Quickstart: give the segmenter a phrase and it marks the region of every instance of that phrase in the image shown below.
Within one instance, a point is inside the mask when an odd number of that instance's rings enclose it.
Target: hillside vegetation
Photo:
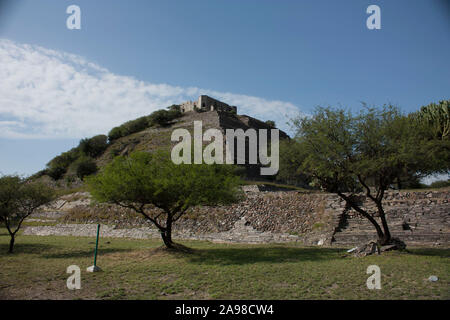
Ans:
[[[164,127],[169,125],[176,119],[182,116],[178,105],[173,105],[164,110],[158,110],[149,115],[134,120],[128,121],[117,127],[112,128],[107,135],[99,135],[89,138],[82,139],[76,147],[57,156],[48,162],[46,168],[33,176],[36,177],[41,177],[46,175],[50,177],[55,181],[64,179],[64,182],[68,185],[77,180],[81,180],[86,176],[96,173],[104,163],[100,160],[109,148],[109,155],[116,156],[123,149],[117,148],[117,144],[122,145],[125,143],[133,144],[134,139],[127,139],[126,141],[115,143],[122,138],[131,136],[146,129],[153,128]]]

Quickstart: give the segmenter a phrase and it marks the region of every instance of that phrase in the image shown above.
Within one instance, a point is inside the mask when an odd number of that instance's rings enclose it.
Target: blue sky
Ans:
[[[230,0],[189,1],[105,0],[17,0],[10,5],[0,5],[0,89],[0,133],[0,172],[30,174],[43,168],[52,157],[76,145],[80,138],[106,132],[113,126],[183,99],[192,99],[205,92],[238,106],[238,111],[264,119],[274,119],[283,129],[284,118],[297,112],[309,113],[317,105],[341,105],[357,110],[363,101],[375,105],[394,103],[409,113],[431,102],[450,98],[450,0],[420,0],[372,1],[356,0],[336,1],[304,0],[300,1]],[[82,30],[66,29],[66,8],[72,3],[81,7]],[[366,9],[371,3],[381,7],[381,30],[367,30],[366,25]]]

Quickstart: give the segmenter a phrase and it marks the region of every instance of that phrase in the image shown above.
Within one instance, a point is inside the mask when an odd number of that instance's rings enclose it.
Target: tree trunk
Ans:
[[[375,227],[377,234],[379,240],[384,238],[385,236],[385,235],[378,223],[373,219],[368,219],[372,224]]]
[[[339,196],[346,201],[347,206],[354,209],[355,211],[359,213],[364,217],[369,220],[371,224],[375,227],[377,234],[378,238],[380,241],[385,238],[385,234],[382,229],[378,223],[369,213],[364,210],[358,205],[348,197],[341,193],[338,193]],[[387,223],[386,226],[387,228]],[[389,237],[390,239],[390,234]],[[384,228],[384,224],[383,227]]]
[[[15,240],[15,236],[13,235],[11,235],[10,243],[9,245],[9,249],[8,253],[13,253],[13,249]]]
[[[170,214],[168,214],[166,222],[166,227],[162,232],[161,230],[161,234],[163,241],[167,248],[172,248],[174,247],[172,239],[172,215]]]
[[[381,245],[385,245],[389,244],[391,240],[391,236],[387,222],[384,210],[383,210],[381,201],[380,201],[376,203],[377,205],[378,212],[381,220],[384,232],[384,236],[380,239],[379,240]]]
[[[161,234],[163,241],[167,248],[173,248],[173,244],[172,240],[171,235],[167,230],[163,231],[162,230]]]
[[[401,190],[402,189],[402,185],[400,177],[397,176],[397,184],[398,190]]]
[[[352,208],[370,221],[375,228],[377,232],[378,240],[379,245],[383,246],[384,245],[390,244],[391,240],[391,236],[385,215],[382,205],[382,200],[384,191],[382,191],[380,199],[371,197],[372,201],[376,204],[377,210],[379,214],[382,228],[381,228],[379,224],[374,217],[370,215],[367,211],[364,210],[350,198],[339,192],[338,193],[339,196],[346,201],[347,206]],[[370,193],[370,191],[367,187],[368,191],[368,196]]]

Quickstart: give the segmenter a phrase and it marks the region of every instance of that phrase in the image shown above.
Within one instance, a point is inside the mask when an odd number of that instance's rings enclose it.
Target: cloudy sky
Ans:
[[[388,1],[323,1],[294,1],[238,0],[150,1],[22,0],[0,1],[0,173],[31,174],[43,168],[52,157],[76,145],[79,139],[107,132],[114,126],[172,104],[195,99],[201,94],[207,94],[238,107],[238,112],[266,120],[275,120],[280,128],[288,130],[286,123],[289,117],[311,112],[316,105],[339,105],[358,110],[362,101],[376,105],[393,102],[407,112],[416,110],[427,103],[449,98],[450,78],[450,8],[446,0]],[[377,3],[382,11],[382,30],[366,29],[367,5]],[[75,3],[81,7],[81,30],[67,30],[66,25],[66,7]]]
[[[299,108],[291,103],[238,94],[228,93],[193,87],[182,87],[163,84],[155,84],[139,80],[133,77],[115,74],[79,56],[60,51],[47,49],[39,46],[23,44],[3,39],[0,43],[0,60],[2,64],[0,71],[0,128],[3,138],[24,139],[80,138],[108,132],[111,128],[120,124],[127,120],[136,118],[173,104],[197,98],[201,94],[206,94],[217,98],[230,104],[239,106],[239,113],[248,114],[261,119],[272,119],[286,129],[286,117],[292,117],[299,113]]]

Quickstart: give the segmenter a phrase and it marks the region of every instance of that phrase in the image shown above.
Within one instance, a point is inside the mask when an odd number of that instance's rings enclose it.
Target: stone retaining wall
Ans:
[[[313,193],[304,193],[296,191],[261,192],[255,187],[245,187],[246,197],[239,203],[228,206],[206,207],[195,208],[174,225],[174,238],[183,239],[209,240],[219,242],[234,242],[257,243],[296,241],[308,244],[351,246],[376,238],[376,233],[370,222],[352,210],[346,210],[345,202],[335,194]],[[392,234],[410,245],[450,245],[450,218],[449,191],[429,191],[427,192],[387,192],[384,202],[384,207]],[[135,216],[131,219],[133,226],[122,227],[123,218],[109,222],[104,220],[104,212],[101,218],[98,208],[78,199],[76,210],[86,210],[89,224],[99,222],[117,226],[103,228],[104,236],[140,238],[159,237],[157,230],[148,227],[146,222]],[[44,227],[27,227],[25,234],[90,235],[95,232],[95,228],[70,223],[71,219],[66,219],[67,224]],[[361,195],[360,200],[368,210],[374,210],[374,206]],[[68,212],[60,212],[69,216],[74,207],[67,202]],[[120,211],[120,208],[109,208],[106,212]],[[121,216],[130,217],[130,213]]]

